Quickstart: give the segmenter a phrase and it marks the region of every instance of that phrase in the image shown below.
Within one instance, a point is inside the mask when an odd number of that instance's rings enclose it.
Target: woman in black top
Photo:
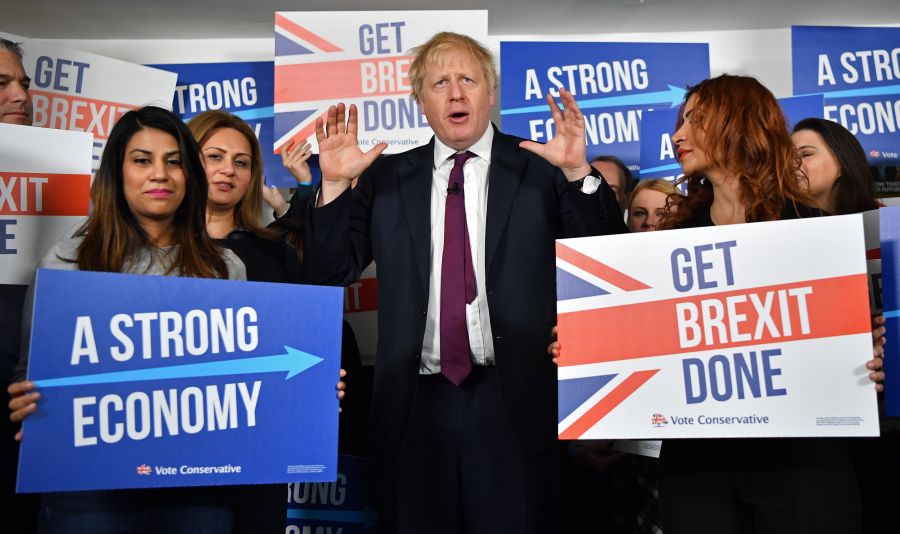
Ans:
[[[207,111],[193,118],[188,125],[199,144],[209,186],[207,209],[207,233],[237,254],[247,266],[247,280],[286,283],[304,281],[300,259],[295,249],[290,246],[275,232],[260,225],[263,195],[262,160],[260,148],[253,131],[245,121],[231,114],[221,111]]]
[[[769,532],[818,532],[852,533],[860,530],[860,507],[856,478],[845,440],[834,439],[693,439],[689,440],[666,440],[662,449],[661,509],[665,534]],[[679,181],[687,183],[688,195],[671,197],[672,207],[660,224],[660,229],[681,228],[775,220],[819,215],[808,192],[808,183],[800,171],[800,159],[793,146],[780,108],[774,96],[754,78],[725,75],[702,82],[688,91],[673,139],[685,176]],[[883,328],[875,327],[875,357],[867,363],[871,379],[880,391]]]

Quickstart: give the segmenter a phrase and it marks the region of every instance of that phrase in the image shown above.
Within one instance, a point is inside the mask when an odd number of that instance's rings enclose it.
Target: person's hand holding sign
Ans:
[[[886,342],[885,334],[886,332],[884,315],[880,315],[873,318],[872,322],[873,350],[873,359],[866,362],[866,368],[870,370],[869,379],[875,383],[876,391],[883,392],[883,383],[885,378],[885,374],[883,370],[884,346]]]
[[[341,379],[336,385],[337,397],[339,401],[343,399],[345,395],[346,383],[342,380],[347,374],[344,369],[340,369],[340,373],[339,375]],[[339,407],[339,412],[343,409]]]
[[[9,386],[7,390],[10,397],[8,405],[10,410],[10,420],[15,423],[21,422],[36,411],[37,407],[36,403],[42,395],[38,392],[34,391],[35,387],[34,383],[26,380],[14,383]],[[20,428],[15,436],[16,441],[21,441],[22,437],[22,429]]]
[[[561,347],[558,340],[558,333],[557,326],[553,326],[551,334],[552,334],[553,341],[548,347],[548,352],[552,357],[553,363],[558,365],[558,360],[560,355]]]

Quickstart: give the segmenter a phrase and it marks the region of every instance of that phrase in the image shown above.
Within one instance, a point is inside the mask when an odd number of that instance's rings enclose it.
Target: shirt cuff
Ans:
[[[581,192],[585,194],[592,194],[596,193],[602,183],[602,179],[591,175],[589,175],[584,178],[583,184],[581,188]]]

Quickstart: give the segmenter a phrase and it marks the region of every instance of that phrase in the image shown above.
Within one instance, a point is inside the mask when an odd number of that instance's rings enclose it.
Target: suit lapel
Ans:
[[[405,163],[398,171],[399,187],[402,206],[410,236],[417,268],[423,291],[429,287],[429,274],[431,238],[431,222],[430,218],[431,202],[431,193],[433,177],[433,160],[434,148],[433,139],[429,144],[407,152]]]
[[[485,246],[486,262],[485,267],[487,276],[491,271],[492,261],[501,237],[506,227],[512,205],[523,175],[527,166],[527,160],[516,153],[519,149],[516,139],[503,134],[495,128],[490,164]]]

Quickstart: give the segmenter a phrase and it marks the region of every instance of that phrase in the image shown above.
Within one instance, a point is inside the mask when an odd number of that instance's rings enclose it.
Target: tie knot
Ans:
[[[475,155],[468,151],[464,152],[457,153],[452,156],[452,158],[454,161],[454,167],[462,167],[468,159]]]

